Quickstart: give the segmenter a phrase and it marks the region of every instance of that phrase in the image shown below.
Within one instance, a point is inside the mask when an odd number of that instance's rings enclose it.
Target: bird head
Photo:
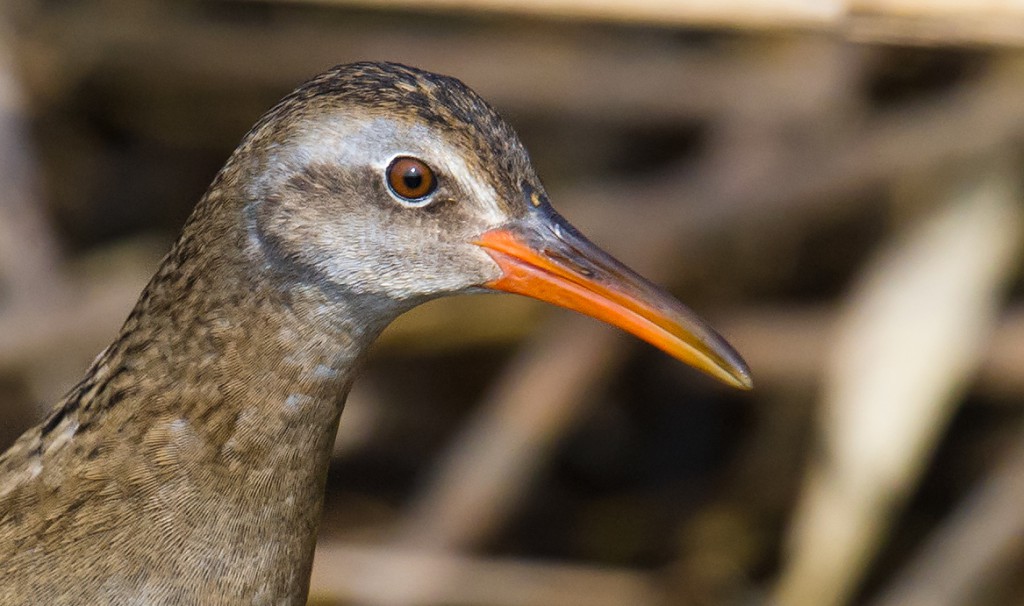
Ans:
[[[304,84],[264,116],[240,147],[225,171],[246,171],[245,211],[251,238],[273,263],[345,296],[387,301],[400,310],[443,295],[486,290],[518,293],[581,312],[620,327],[725,382],[744,389],[752,386],[748,369],[738,354],[715,332],[671,296],[626,267],[586,239],[553,209],[527,154],[513,129],[483,100],[458,80],[395,64],[359,63],[337,67]]]

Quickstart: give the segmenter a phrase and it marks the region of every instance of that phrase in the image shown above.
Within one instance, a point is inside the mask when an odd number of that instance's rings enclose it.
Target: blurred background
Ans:
[[[723,388],[641,342],[587,319],[508,295],[438,301],[405,316],[386,333],[347,405],[336,445],[311,593],[314,604],[558,605],[562,604],[997,605],[1024,603],[1024,288],[1021,265],[1024,98],[1024,3],[1007,1],[897,0],[628,0],[361,0],[278,1],[8,0],[0,11],[0,448],[41,418],[113,336],[186,217],[233,147],[259,115],[300,82],[337,63],[368,59],[398,61],[459,77],[489,100],[517,127],[558,209],[606,250],[666,286],[718,328],[748,358],[757,388],[748,394]]]

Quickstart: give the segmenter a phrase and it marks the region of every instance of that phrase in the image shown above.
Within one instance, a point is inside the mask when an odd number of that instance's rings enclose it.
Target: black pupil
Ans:
[[[423,185],[424,178],[418,167],[412,166],[407,168],[402,177],[404,185],[411,191],[416,191]]]

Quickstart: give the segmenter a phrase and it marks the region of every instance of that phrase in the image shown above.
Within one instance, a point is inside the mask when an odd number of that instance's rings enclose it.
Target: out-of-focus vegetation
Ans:
[[[311,594],[315,603],[494,604],[895,604],[996,606],[1024,600],[1024,312],[1021,306],[1021,140],[1024,130],[1024,10],[1006,4],[881,0],[841,3],[496,1],[464,2],[14,0],[0,11],[0,447],[39,419],[113,335],[167,245],[232,148],[258,116],[302,80],[334,64],[363,59],[394,60],[457,76],[490,100],[519,129],[557,207],[607,250],[670,288],[722,331],[749,360],[757,388],[750,394],[728,391],[639,342],[585,319],[508,296],[440,301],[410,313],[387,332],[344,411]]]

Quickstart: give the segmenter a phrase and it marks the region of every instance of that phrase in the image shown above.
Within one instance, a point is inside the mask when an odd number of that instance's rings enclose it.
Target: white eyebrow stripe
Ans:
[[[405,155],[417,157],[447,174],[469,193],[470,197],[481,204],[482,218],[487,225],[496,226],[508,219],[501,206],[498,193],[487,180],[476,175],[457,148],[447,143],[429,126],[420,124],[408,125],[385,118],[340,118],[318,122],[317,128],[308,130],[292,145],[288,146],[293,155],[292,162],[299,165],[326,163],[368,164],[383,172],[395,157]],[[397,147],[395,141],[408,141],[406,145]]]
[[[480,202],[485,212],[483,217],[488,225],[496,226],[504,222],[507,218],[500,206],[498,193],[487,180],[476,177],[462,157],[455,153],[450,153],[446,150],[440,157],[445,161],[444,169],[463,186],[470,189],[471,197]]]

